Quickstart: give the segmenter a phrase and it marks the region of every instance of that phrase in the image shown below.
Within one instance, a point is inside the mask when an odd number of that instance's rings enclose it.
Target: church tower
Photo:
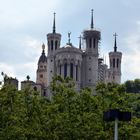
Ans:
[[[93,8],[91,11],[91,25],[90,29],[84,31],[83,36],[83,37],[85,41],[86,47],[85,54],[83,56],[84,61],[83,62],[83,69],[84,73],[85,73],[83,77],[84,87],[88,86],[89,87],[95,87],[95,86],[98,81],[98,48],[100,47],[98,47],[100,39],[101,39],[101,35],[100,31],[94,28],[93,17]]]
[[[47,62],[48,65],[47,70],[47,76],[48,78],[47,83],[49,87],[51,80],[52,82],[52,77],[56,74],[55,67],[55,56],[54,58],[56,50],[60,48],[61,36],[61,34],[57,33],[56,32],[55,17],[55,13],[54,13],[53,28],[53,29],[52,33],[47,34],[48,49]]]
[[[45,46],[43,43],[42,48],[42,53],[40,57],[38,62],[37,77],[36,82],[37,84],[41,84],[41,87],[42,85],[45,89],[47,86],[47,58],[45,54]]]
[[[121,65],[122,53],[117,51],[117,43],[116,39],[117,35],[115,32],[114,37],[115,37],[114,44],[114,52],[110,52],[109,54],[110,66],[110,77],[109,75],[110,79],[109,77],[109,82],[112,82],[120,84],[121,82]]]

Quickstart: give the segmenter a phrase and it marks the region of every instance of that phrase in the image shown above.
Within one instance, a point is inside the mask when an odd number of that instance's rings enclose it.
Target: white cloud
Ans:
[[[32,37],[28,36],[22,39],[17,39],[17,44],[20,44],[20,49],[18,48],[14,55],[11,59],[12,60],[7,60],[4,62],[0,62],[0,72],[2,72],[2,71],[8,75],[8,76],[13,77],[18,77],[16,78],[20,81],[25,80],[27,75],[30,75],[31,79],[35,81],[37,65],[37,62],[41,54],[42,48],[41,49],[42,42]],[[11,54],[9,51],[9,55],[11,55],[12,55],[12,51]],[[24,60],[25,58],[25,62]],[[2,80],[1,78],[0,80]]]
[[[19,81],[21,81],[25,80],[27,75],[29,75],[31,79],[31,80],[35,81],[36,80],[35,77],[36,77],[37,63],[35,62],[28,62],[26,63],[17,65],[16,67],[15,65],[15,70],[18,77]]]
[[[19,64],[11,65],[4,63],[0,63],[0,72],[3,72],[10,77],[16,78],[15,77],[20,81],[18,82],[20,82],[26,79],[26,76],[29,75],[31,79],[31,80],[36,81],[36,77],[37,63],[35,62],[26,62],[28,63]],[[0,75],[0,81],[4,80],[3,79],[2,75],[1,77]]]
[[[128,35],[124,40],[124,44],[123,44],[126,50],[123,54],[122,68],[122,72],[123,80],[133,79],[138,78],[140,78],[140,48],[139,50],[140,46],[140,24],[137,24],[137,26],[136,30],[135,30]],[[139,23],[139,22],[140,21],[136,22]]]
[[[24,55],[27,60],[28,58],[27,62],[28,60],[30,61],[34,61],[38,62],[37,61],[40,56],[42,52],[42,44],[44,43],[46,47],[45,48],[45,52],[47,55],[47,45],[43,42],[42,42],[38,39],[34,38],[30,36],[28,36],[26,37],[21,40],[20,40],[19,44],[22,44],[23,51],[22,52]]]
[[[15,77],[16,74],[15,73],[13,66],[5,63],[0,62],[0,73],[3,72],[9,76],[10,77]],[[2,78],[4,77],[0,76],[0,81],[4,79]]]
[[[75,36],[76,39],[78,35],[79,33],[90,24],[90,9],[93,8],[95,9],[95,25],[98,25],[103,29],[102,34],[104,35],[101,47],[103,46],[103,52],[100,56],[106,55],[106,59],[108,60],[108,52],[112,50],[112,32],[117,31],[117,33],[121,35],[130,32],[132,27],[130,21],[135,21],[139,15],[139,0],[121,0],[115,1],[109,0],[104,2],[100,0],[99,1],[91,0],[87,1],[83,0],[79,1],[54,0],[26,0],[22,1],[16,0],[3,0],[0,5],[0,53],[1,51],[0,59],[0,71],[4,71],[12,76],[16,76],[19,80],[24,80],[24,79],[28,73],[31,78],[36,76],[37,62],[42,50],[41,46],[44,40],[46,33],[52,31],[52,26],[53,12],[55,11],[57,14],[56,19],[56,23],[57,31],[63,32],[62,37],[62,44],[67,41],[67,34],[64,34],[68,31],[72,31],[72,37]],[[123,44],[117,45],[126,48],[122,50],[123,54],[122,67],[122,73],[123,81],[137,77],[140,77],[139,72],[139,68],[140,60],[139,56],[140,52],[139,49],[140,45],[140,21],[137,21],[137,29],[133,30],[123,41]],[[78,42],[77,38],[74,42],[72,38],[73,43]],[[122,42],[121,39],[123,38],[119,38],[120,42]]]

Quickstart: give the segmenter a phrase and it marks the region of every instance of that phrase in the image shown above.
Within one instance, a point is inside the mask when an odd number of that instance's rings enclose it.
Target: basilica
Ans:
[[[30,81],[29,79],[26,81],[22,81],[21,84],[21,89],[25,88],[26,85],[29,84],[36,88],[43,96],[46,96],[50,94],[50,84],[54,75],[59,75],[64,78],[67,77],[71,77],[74,81],[76,90],[78,91],[82,88],[88,87],[93,88],[95,87],[98,82],[110,83],[112,82],[117,83],[121,83],[121,65],[122,53],[117,50],[116,34],[115,32],[114,38],[115,36],[114,43],[114,47],[113,51],[109,52],[109,66],[107,66],[104,62],[103,58],[99,58],[99,43],[101,39],[101,32],[94,27],[93,16],[93,9],[91,12],[91,23],[89,29],[83,31],[82,34],[79,39],[79,46],[74,46],[71,41],[70,34],[72,33],[68,33],[68,41],[65,46],[60,46],[61,42],[61,34],[57,32],[56,28],[55,13],[54,14],[53,25],[52,32],[47,34],[47,49],[48,51],[46,55],[45,52],[45,46],[43,43],[42,48],[42,52],[37,64],[36,78],[36,82]]]
[[[42,48],[42,53],[38,61],[38,66],[36,76],[36,84],[39,84],[43,86],[46,90],[46,92],[49,87],[51,82],[54,75],[59,75],[64,78],[66,77],[70,77],[74,80],[76,85],[76,89],[79,90],[85,87],[89,87],[93,88],[99,82],[103,82],[107,83],[109,82],[120,83],[121,81],[121,63],[122,53],[118,51],[117,52],[116,33],[115,34],[114,46],[114,50],[110,52],[109,53],[109,66],[103,63],[103,58],[99,58],[99,44],[101,37],[101,32],[95,28],[94,29],[93,16],[93,9],[91,12],[91,23],[89,29],[83,31],[83,33],[81,37],[80,36],[79,46],[75,46],[71,43],[70,34],[71,33],[68,33],[68,37],[69,37],[68,41],[65,46],[60,47],[61,41],[61,34],[56,32],[55,16],[55,12],[54,15],[53,26],[52,33],[48,33],[47,36],[47,42],[48,52],[46,56],[45,51],[45,46],[43,43]],[[82,44],[81,41],[84,41],[85,49],[83,50]]]

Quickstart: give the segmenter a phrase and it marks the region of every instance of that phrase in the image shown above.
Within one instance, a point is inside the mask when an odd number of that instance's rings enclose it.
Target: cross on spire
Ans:
[[[56,31],[55,21],[55,17],[56,13],[54,11],[54,15],[53,26],[53,33],[57,32]]]
[[[91,11],[91,29],[95,28],[94,27],[93,18],[93,10],[94,12],[93,8]]]
[[[79,49],[81,49],[82,42],[81,44],[81,42],[82,36],[80,34],[79,39]]]
[[[114,52],[117,52],[117,44],[116,37],[119,36],[115,33],[113,36],[115,37],[114,42]]]

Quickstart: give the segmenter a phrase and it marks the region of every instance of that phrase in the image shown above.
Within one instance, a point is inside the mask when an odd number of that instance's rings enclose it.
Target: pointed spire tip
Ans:
[[[91,29],[95,28],[94,27],[93,18],[93,11],[95,10],[91,9]]]
[[[53,33],[57,32],[56,31],[55,21],[55,17],[56,13],[54,11],[54,15],[53,26]]]
[[[82,36],[80,34],[79,39],[79,49],[81,49],[82,43],[81,42]]]
[[[116,37],[114,39],[114,52],[117,52],[117,43],[116,39],[118,35],[117,35],[115,31],[115,34],[112,36]]]

